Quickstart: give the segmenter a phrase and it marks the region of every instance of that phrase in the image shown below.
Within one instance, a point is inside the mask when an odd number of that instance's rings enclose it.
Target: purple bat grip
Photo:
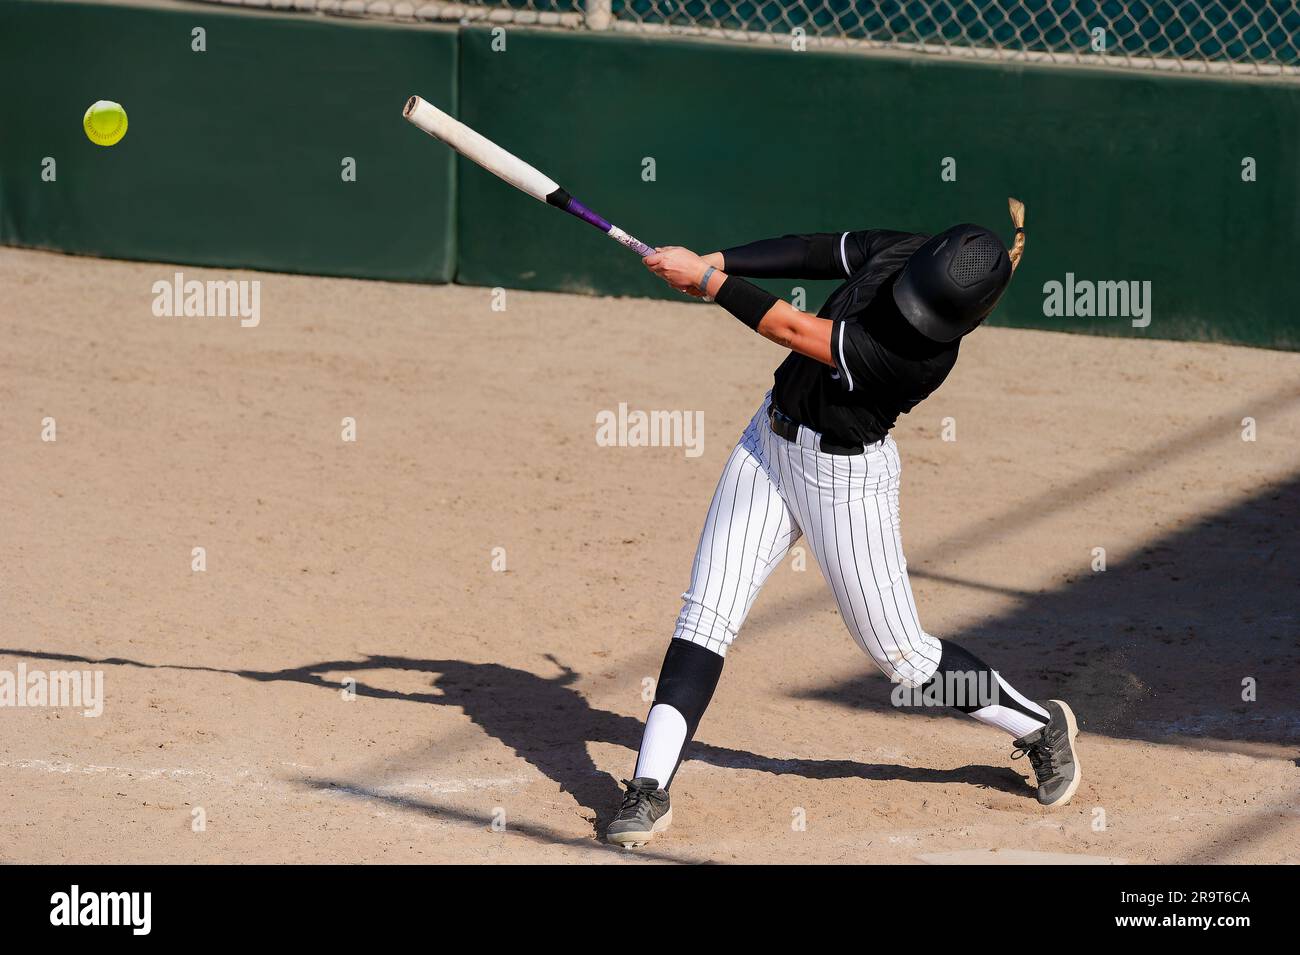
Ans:
[[[616,241],[634,251],[643,258],[654,253],[654,249],[615,226],[570,195],[562,207],[565,211],[579,218],[597,228]]]

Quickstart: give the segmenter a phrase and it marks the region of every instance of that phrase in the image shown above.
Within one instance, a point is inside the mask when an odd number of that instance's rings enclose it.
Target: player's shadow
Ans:
[[[643,719],[592,707],[574,685],[581,675],[550,657],[559,674],[551,677],[496,663],[475,663],[452,659],[419,659],[397,656],[376,656],[326,661],[274,671],[240,670],[188,665],[151,664],[124,658],[93,659],[82,656],[0,648],[0,655],[97,666],[113,665],[223,673],[263,683],[289,682],[312,685],[338,694],[343,678],[354,678],[357,697],[403,701],[460,709],[470,721],[557,784],[590,812],[597,826],[603,825],[617,807],[622,790],[616,779],[597,767],[589,751],[590,743],[612,743],[634,752],[639,747]],[[1025,778],[1008,768],[978,765],[933,769],[832,759],[775,758],[695,740],[688,759],[724,768],[819,779],[895,780],[944,784],[961,783],[1031,796]],[[405,671],[429,675],[429,691],[400,691],[364,679],[367,671]]]
[[[1282,483],[1150,541],[1135,554],[1110,561],[1104,572],[1091,572],[1087,565],[1062,587],[1019,597],[1005,613],[943,636],[969,647],[1003,673],[1018,689],[1036,699],[1068,698],[1088,732],[1149,741],[1197,740],[1199,745],[1248,752],[1255,743],[1293,745],[1300,736],[1300,539],[1300,474]],[[801,693],[806,698],[857,709],[882,709],[888,697],[881,680],[864,673]]]

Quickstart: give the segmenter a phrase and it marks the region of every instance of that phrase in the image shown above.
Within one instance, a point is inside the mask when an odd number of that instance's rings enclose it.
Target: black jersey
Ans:
[[[930,236],[882,229],[851,232],[785,236],[723,251],[726,272],[744,277],[843,278],[817,314],[833,321],[831,344],[834,368],[793,351],[774,373],[773,403],[789,417],[839,443],[874,443],[886,437],[900,413],[905,413],[938,388],[956,362],[960,340],[947,343],[932,342],[913,329],[894,304],[891,285],[911,254]]]

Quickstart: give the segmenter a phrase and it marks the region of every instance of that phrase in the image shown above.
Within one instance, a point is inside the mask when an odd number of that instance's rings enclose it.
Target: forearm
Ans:
[[[750,285],[750,294],[741,297],[736,294],[740,289],[729,288],[720,304],[743,322],[756,330],[759,334],[784,347],[829,365],[833,365],[830,342],[832,322],[800,311],[788,303],[773,296],[760,297]],[[727,273],[714,266],[701,289],[710,297],[717,300],[729,278]],[[743,279],[735,278],[732,282],[741,282],[748,286]]]
[[[799,311],[783,300],[778,300],[765,315],[757,329],[760,334],[781,346],[825,364],[835,366],[831,346],[832,321]]]

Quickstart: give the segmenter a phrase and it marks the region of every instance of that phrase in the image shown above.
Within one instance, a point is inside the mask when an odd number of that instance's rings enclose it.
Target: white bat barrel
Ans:
[[[545,203],[547,196],[559,189],[558,184],[535,168],[502,148],[418,96],[410,96],[403,110],[404,116],[415,125],[510,184]]]

